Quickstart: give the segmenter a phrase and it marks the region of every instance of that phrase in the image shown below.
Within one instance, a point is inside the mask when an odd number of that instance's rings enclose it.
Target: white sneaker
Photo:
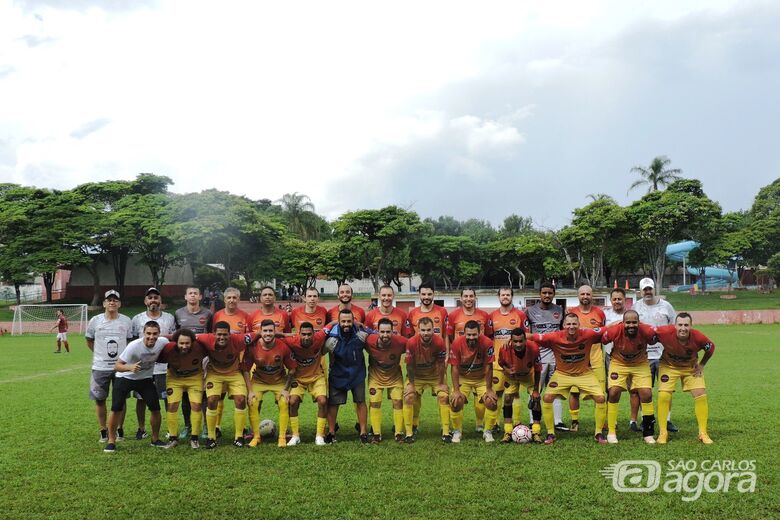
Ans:
[[[298,445],[302,442],[301,441],[299,436],[292,436],[288,442],[287,440],[287,446],[294,446]]]
[[[199,441],[196,439],[191,439],[190,441],[190,445],[192,449],[199,449],[200,445],[199,446]]]
[[[325,446],[326,444],[325,440],[323,436],[316,436],[315,439],[315,445],[318,446]]]
[[[645,436],[644,438],[644,442],[648,444],[655,444],[656,442],[656,441],[652,435],[648,436]]]
[[[616,434],[608,434],[607,437],[607,442],[610,444],[617,444],[618,442],[618,440]]]
[[[490,443],[494,442],[494,438],[492,432],[488,429],[489,430],[485,430],[483,434],[483,438],[486,443]]]
[[[453,430],[452,433],[452,443],[460,443],[461,441],[462,434],[460,430]]]

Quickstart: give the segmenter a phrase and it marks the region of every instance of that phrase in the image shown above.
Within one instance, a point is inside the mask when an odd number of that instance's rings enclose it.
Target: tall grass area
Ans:
[[[692,397],[679,391],[674,396],[673,417],[680,430],[666,446],[644,444],[640,435],[627,432],[628,402],[623,398],[617,445],[600,446],[593,442],[593,405],[584,401],[579,434],[561,434],[554,446],[485,444],[474,430],[473,408],[467,404],[464,442],[457,446],[440,442],[435,398],[424,397],[421,430],[417,443],[402,446],[390,440],[376,446],[361,446],[352,427],[355,421],[352,405],[341,407],[339,443],[321,448],[313,445],[315,408],[308,398],[301,408],[302,446],[280,449],[270,442],[255,449],[234,449],[225,438],[217,449],[195,451],[184,445],[172,450],[153,449],[147,441],[125,440],[114,455],[103,454],[92,404],[87,397],[91,358],[82,337],[71,337],[72,354],[53,354],[54,337],[0,337],[0,402],[0,516],[11,518],[217,518],[518,518],[768,518],[780,516],[780,498],[776,388],[780,355],[780,325],[702,326],[718,347],[705,371],[710,405],[710,433],[716,444],[706,447],[697,442]],[[755,493],[705,493],[696,501],[686,502],[676,493],[618,493],[598,471],[621,460],[657,460],[664,468],[669,460],[755,460],[758,479]],[[390,403],[383,403],[385,439],[392,439]],[[232,405],[227,403],[223,423],[227,438],[232,434]],[[124,427],[128,434],[136,431],[136,420],[131,405]],[[266,398],[263,416],[276,419],[276,407]]]

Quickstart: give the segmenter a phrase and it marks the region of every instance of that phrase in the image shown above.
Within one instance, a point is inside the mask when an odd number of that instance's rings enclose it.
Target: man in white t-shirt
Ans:
[[[106,401],[111,383],[114,379],[115,365],[118,356],[124,351],[128,340],[132,338],[132,324],[130,318],[119,313],[121,306],[120,294],[114,289],[105,292],[103,304],[105,312],[90,319],[85,334],[87,346],[93,353],[93,357],[89,396],[96,404],[96,411],[100,429],[100,442],[105,443],[108,439]],[[117,420],[119,440],[123,440],[123,425],[124,411]]]
[[[160,336],[160,325],[154,321],[149,321],[143,327],[143,337],[130,342],[117,360],[115,366],[116,373],[112,398],[111,414],[108,423],[109,437],[104,452],[111,453],[116,452],[116,441],[118,416],[125,409],[125,402],[130,393],[134,391],[139,393],[151,413],[152,446],[165,448],[169,445],[159,439],[161,420],[160,406],[153,376],[154,365],[164,347],[168,344],[168,340]]]
[[[144,303],[148,309],[144,312],[140,313],[132,318],[133,330],[133,338],[141,337],[144,325],[151,320],[159,323],[161,335],[172,335],[176,329],[175,319],[173,315],[161,310],[162,302],[160,291],[153,286],[146,290]],[[166,383],[167,365],[163,363],[156,363],[154,369],[154,380],[159,398],[165,400],[167,405]],[[145,426],[145,413],[146,407],[140,395],[136,391],[136,414],[138,422],[138,429],[135,437],[137,441],[147,437]]]
[[[640,282],[640,290],[643,297],[637,301],[632,308],[639,313],[640,322],[656,327],[674,324],[676,317],[676,311],[669,302],[658,297],[655,293],[654,281],[650,278],[643,278]],[[658,374],[659,364],[663,349],[662,343],[656,343],[647,347],[648,360],[650,364],[652,381],[654,385]],[[638,394],[631,394],[631,417],[636,418],[640,404]],[[667,431],[677,433],[678,429],[671,421],[671,412],[667,418]]]

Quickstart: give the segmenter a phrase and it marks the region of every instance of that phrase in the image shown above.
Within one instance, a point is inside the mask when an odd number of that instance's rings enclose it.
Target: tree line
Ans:
[[[189,262],[200,285],[252,285],[274,279],[300,289],[314,284],[320,275],[340,282],[365,277],[370,278],[376,291],[382,283],[402,286],[402,278],[413,272],[447,290],[467,285],[508,285],[520,289],[540,279],[556,279],[605,287],[620,274],[644,273],[660,281],[666,268],[665,247],[672,242],[691,239],[701,244],[689,257],[689,265],[721,265],[739,272],[746,266],[768,265],[775,273],[780,272],[780,178],[760,189],[750,210],[724,213],[718,203],[707,197],[699,180],[682,178],[660,162],[661,183],[652,168],[639,171],[650,190],[625,207],[604,194],[590,195],[588,204],[573,210],[571,223],[559,229],[539,229],[529,217],[511,214],[497,227],[477,217],[463,221],[447,216],[421,219],[416,212],[395,206],[346,212],[330,223],[317,213],[307,196],[295,192],[276,200],[256,200],[213,189],[187,194],[170,193],[171,178],[145,173],[130,181],[113,180],[89,183],[64,191],[0,183],[0,279],[18,288],[34,275],[41,275],[50,300],[55,271],[82,266],[92,275],[94,288],[93,304],[98,304],[101,284],[110,284],[122,291],[128,264],[132,259],[148,267],[154,286],[163,287],[169,268]],[[110,264],[115,279],[100,280],[100,264]],[[209,264],[221,264],[225,269],[215,269]]]

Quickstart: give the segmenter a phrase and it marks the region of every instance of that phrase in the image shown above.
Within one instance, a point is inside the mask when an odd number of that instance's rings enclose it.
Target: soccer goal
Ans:
[[[88,315],[86,304],[44,304],[28,305],[16,305],[12,325],[12,335],[31,334],[56,334],[57,310],[62,310],[68,322],[68,332],[83,334],[86,330]]]

